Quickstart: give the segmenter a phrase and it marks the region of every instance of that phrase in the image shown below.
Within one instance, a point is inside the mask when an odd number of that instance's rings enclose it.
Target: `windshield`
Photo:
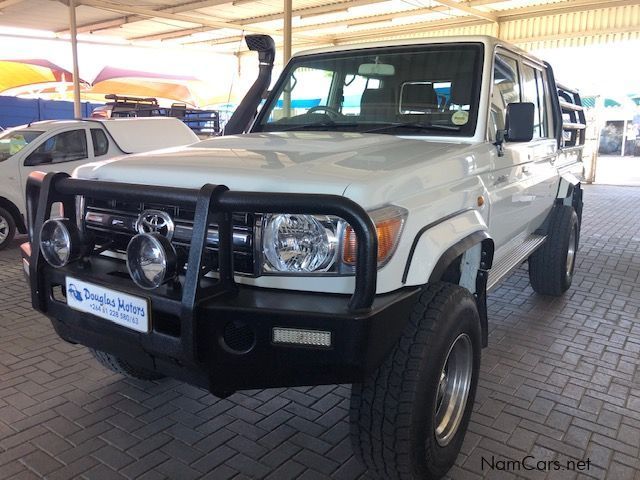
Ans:
[[[405,135],[470,136],[474,133],[478,106],[483,45],[472,43],[457,44],[428,45],[381,48],[303,56],[292,59],[256,120],[253,131],[285,131],[308,130],[389,133]]]
[[[0,135],[0,161],[6,160],[20,151],[43,133],[43,131],[23,130],[12,130],[10,131],[2,132]]]

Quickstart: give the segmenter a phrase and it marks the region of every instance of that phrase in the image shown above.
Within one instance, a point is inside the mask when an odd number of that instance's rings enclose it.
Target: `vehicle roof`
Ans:
[[[136,117],[134,118],[119,118],[103,119],[105,118],[77,119],[45,120],[30,122],[31,123],[9,128],[18,128],[22,129],[29,128],[36,128],[40,130],[48,130],[60,128],[66,126],[71,126],[90,123],[99,123],[103,124],[123,122],[124,123],[134,121],[138,124],[156,124],[160,121],[167,121],[172,122],[176,119],[165,117]]]
[[[63,129],[69,127],[89,126],[99,123],[107,130],[123,153],[138,153],[170,147],[188,145],[198,142],[199,138],[185,123],[176,118],[168,117],[137,117],[135,118],[92,119],[58,120],[48,120],[35,122],[25,125],[14,127],[7,130],[23,130],[27,129],[46,132]]]
[[[11,127],[11,129],[30,129],[43,131],[47,131],[51,130],[58,129],[65,126],[76,126],[84,123],[84,120],[46,120],[42,121],[38,121],[14,127]]]
[[[159,149],[193,144],[199,141],[197,135],[183,122],[177,118],[167,117],[155,117],[139,118],[104,119],[96,120],[107,129],[122,151],[126,153],[139,153]]]
[[[487,50],[492,50],[497,46],[501,46],[518,54],[526,57],[538,63],[543,63],[542,60],[536,57],[516,46],[510,43],[488,35],[476,35],[468,36],[452,36],[432,37],[412,39],[406,39],[390,40],[326,47],[302,51],[295,53],[293,57],[335,52],[342,52],[346,51],[397,46],[410,46],[449,43],[483,43],[487,48]]]

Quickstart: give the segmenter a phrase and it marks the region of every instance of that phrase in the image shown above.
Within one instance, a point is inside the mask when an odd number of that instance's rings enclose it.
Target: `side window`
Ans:
[[[102,129],[95,129],[91,128],[91,134],[94,152],[94,154],[96,157],[104,155],[108,152],[109,147],[109,143],[106,135]]]
[[[60,133],[48,139],[39,147],[33,152],[29,156],[24,164],[30,166],[51,163],[60,163],[85,159],[88,158],[86,132],[84,129],[79,129]]]
[[[545,101],[544,90],[540,71],[528,65],[524,64],[522,67],[523,102],[530,102],[535,105],[534,124],[534,138],[542,138],[546,137],[546,122],[544,104]]]
[[[495,56],[493,88],[491,103],[491,116],[489,124],[491,138],[495,139],[496,130],[503,130],[505,127],[506,111],[508,103],[520,102],[520,81],[518,73],[517,62],[515,59],[499,54]]]
[[[544,86],[547,85],[546,71],[536,70],[537,84],[538,91],[539,97],[540,119],[542,132],[542,137],[550,137],[551,128],[549,124],[549,116],[547,106],[547,91]]]

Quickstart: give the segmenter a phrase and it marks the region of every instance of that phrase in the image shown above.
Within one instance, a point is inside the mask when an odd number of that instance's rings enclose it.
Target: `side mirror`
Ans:
[[[518,103],[511,103],[507,105],[505,128],[505,139],[510,142],[527,142],[532,140],[534,132],[534,126],[535,104],[528,102],[522,102]]]
[[[34,166],[53,162],[53,155],[49,152],[33,152],[28,156],[26,160],[25,165],[30,166]]]

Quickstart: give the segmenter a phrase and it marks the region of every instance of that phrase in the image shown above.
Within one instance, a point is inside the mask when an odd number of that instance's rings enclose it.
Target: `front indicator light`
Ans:
[[[149,290],[157,288],[175,278],[177,274],[177,254],[171,242],[165,237],[157,233],[147,233],[137,235],[130,240],[127,249],[127,267],[133,280],[139,287]]]
[[[378,268],[387,263],[394,253],[400,238],[406,217],[406,210],[396,207],[386,207],[382,209],[372,212],[371,216],[376,228],[378,240],[378,249],[377,256]],[[344,233],[343,252],[343,262],[348,265],[355,265],[357,257],[357,243],[355,233],[351,227],[347,226]]]
[[[306,346],[321,347],[331,347],[332,343],[331,332],[325,331],[288,328],[274,327],[272,340],[274,344],[282,344]]]
[[[39,247],[45,260],[53,267],[58,268],[65,266],[70,262],[77,259],[81,256],[81,244],[77,228],[73,222],[65,218],[60,219],[52,219],[48,220],[43,224],[40,235],[40,243]]]

